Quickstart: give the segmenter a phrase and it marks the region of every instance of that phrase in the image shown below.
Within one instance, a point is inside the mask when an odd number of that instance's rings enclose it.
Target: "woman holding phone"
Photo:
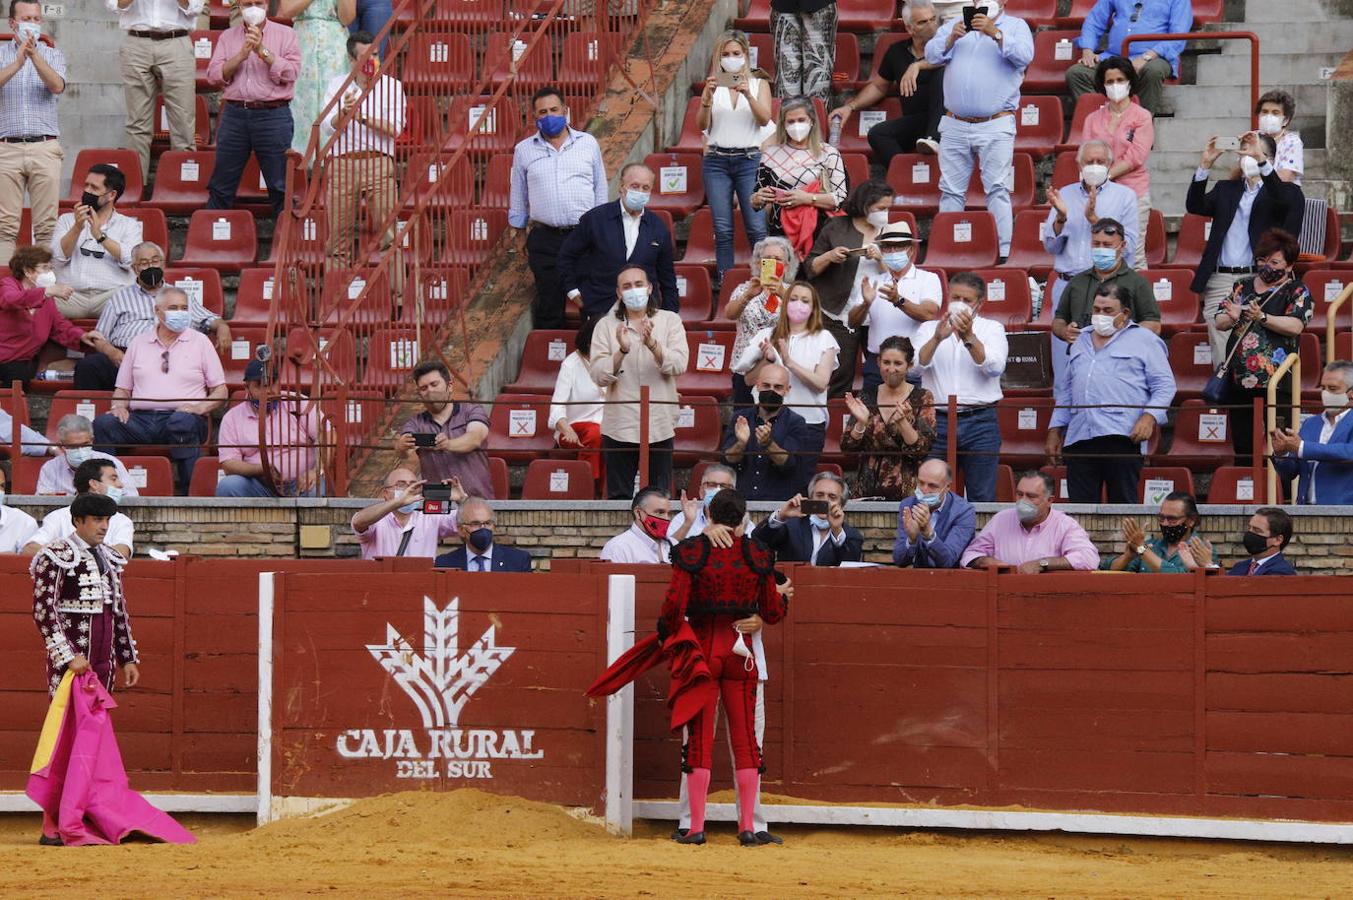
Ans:
[[[802,98],[783,101],[775,135],[764,146],[757,174],[757,189],[752,198],[753,208],[765,211],[767,233],[787,236],[799,259],[806,257],[812,247],[816,234],[828,220],[828,215],[846,201],[847,179],[841,153],[824,141],[812,101]]]
[[[775,325],[778,320],[785,287],[794,282],[800,265],[787,240],[782,237],[766,237],[753,246],[751,278],[733,289],[725,309],[727,318],[736,322],[736,335],[730,358],[735,361],[740,358],[756,333]],[[732,373],[733,399],[736,408],[753,405],[751,391],[743,376],[736,372]]]

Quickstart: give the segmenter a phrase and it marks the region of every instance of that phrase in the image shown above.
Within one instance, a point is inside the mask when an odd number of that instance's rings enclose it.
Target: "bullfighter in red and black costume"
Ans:
[[[714,547],[704,535],[681,543],[672,554],[673,572],[657,629],[662,638],[676,634],[686,620],[718,690],[709,692],[703,707],[687,725],[687,740],[683,750],[683,770],[687,773],[691,812],[690,832],[678,839],[680,843],[704,844],[706,802],[713,761],[714,732],[718,701],[722,699],[733,749],[738,795],[739,841],[747,846],[760,846],[752,825],[763,761],[755,730],[757,675],[755,660],[734,623],[756,614],[769,624],[781,622],[786,613],[786,603],[776,587],[771,553],[763,544],[736,532],[731,548]],[[709,509],[710,521],[740,530],[747,510],[744,498],[734,490],[723,490],[712,499]]]

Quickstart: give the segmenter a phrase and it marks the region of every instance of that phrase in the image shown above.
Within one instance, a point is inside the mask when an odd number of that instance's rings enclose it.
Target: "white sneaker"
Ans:
[[[940,148],[939,143],[929,138],[921,138],[916,141],[916,150],[920,153],[930,155],[938,155]]]

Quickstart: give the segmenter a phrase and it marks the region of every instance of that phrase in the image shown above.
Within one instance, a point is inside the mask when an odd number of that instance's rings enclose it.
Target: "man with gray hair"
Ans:
[[[36,491],[37,495],[57,495],[72,496],[76,494],[74,474],[80,465],[91,458],[105,459],[114,465],[119,479],[124,487],[124,496],[135,497],[139,492],[121,461],[110,455],[93,449],[93,426],[89,418],[80,414],[67,414],[59,420],[57,428],[58,444],[58,455],[47,461],[41,468],[38,475]]]
[[[809,483],[807,498],[798,493],[754,529],[752,536],[769,546],[775,553],[778,562],[806,562],[814,566],[833,567],[846,562],[859,562],[862,556],[863,536],[857,529],[845,524],[845,508],[849,495],[848,487],[842,477],[832,472],[823,471],[816,474]]]
[[[100,313],[96,330],[105,336],[116,352],[110,353],[88,353],[76,363],[74,385],[77,390],[111,391],[115,385],[118,369],[126,349],[132,339],[156,326],[155,300],[165,285],[166,253],[154,242],[144,241],[133,247],[131,262],[135,280],[111,295]],[[222,355],[230,350],[232,337],[229,327],[223,319],[206,310],[200,299],[190,297],[190,322],[193,329],[214,336],[217,349]]]
[[[1348,415],[1353,394],[1353,361],[1337,360],[1326,365],[1321,380],[1322,415],[1307,417],[1297,433],[1289,428],[1275,429],[1271,435],[1274,455],[1273,462],[1283,480],[1299,478],[1295,502],[1302,504],[1353,504],[1353,416]]]
[[[1081,178],[1077,183],[1059,189],[1048,188],[1048,201],[1051,207],[1043,228],[1043,246],[1054,258],[1054,269],[1058,276],[1050,302],[1055,307],[1067,282],[1077,275],[1090,269],[1095,259],[1102,256],[1104,263],[1114,254],[1091,250],[1091,229],[1100,219],[1111,218],[1122,224],[1125,241],[1121,256],[1128,267],[1133,267],[1138,225],[1136,193],[1132,189],[1107,180],[1114,158],[1111,148],[1102,140],[1089,140],[1080,145],[1077,155]]]
[[[699,484],[692,482],[680,496],[681,511],[672,516],[667,535],[671,543],[677,543],[689,537],[700,535],[709,523],[706,512],[714,495],[725,489],[737,489],[737,475],[734,469],[721,463],[712,463],[705,466],[701,473]]]
[[[619,199],[595,207],[584,213],[561,247],[557,260],[559,284],[570,302],[581,303],[584,319],[593,318],[606,314],[616,302],[616,278],[627,267],[640,267],[659,291],[662,309],[679,312],[680,299],[674,266],[674,242],[668,227],[656,214],[646,208],[655,185],[655,173],[642,163],[631,163],[623,168],[619,177]]]

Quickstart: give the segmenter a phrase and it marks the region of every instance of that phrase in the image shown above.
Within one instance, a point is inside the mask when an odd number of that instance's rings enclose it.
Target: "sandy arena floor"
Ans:
[[[632,840],[616,838],[551,806],[464,790],[446,794],[399,794],[372,799],[318,818],[286,821],[255,831],[243,817],[184,817],[201,842],[188,847],[139,844],[91,848],[45,848],[35,845],[39,822],[34,816],[0,816],[0,896],[172,898],[203,896],[365,896],[716,897],[982,896],[987,897],[1336,897],[1353,892],[1353,848],[989,833],[927,833],[869,829],[784,828],[785,846],[742,849],[727,825],[711,833],[711,843],[702,848],[678,846],[669,841],[670,824],[643,823]]]

